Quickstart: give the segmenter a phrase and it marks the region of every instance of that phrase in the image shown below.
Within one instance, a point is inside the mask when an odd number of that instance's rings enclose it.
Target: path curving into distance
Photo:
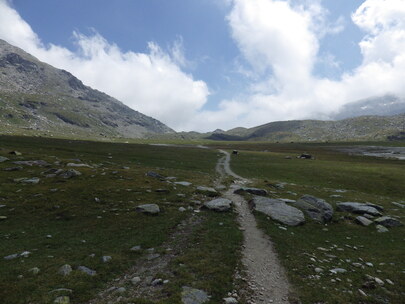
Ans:
[[[225,155],[218,160],[216,168],[222,179],[228,175],[234,178],[234,182],[225,193],[224,196],[234,202],[237,211],[239,215],[238,220],[244,234],[244,245],[242,251],[242,262],[246,269],[248,282],[250,288],[253,292],[252,300],[247,303],[264,304],[273,303],[277,304],[280,303],[284,304],[289,303],[288,297],[291,289],[284,270],[279,261],[273,245],[269,237],[262,232],[257,226],[256,220],[251,212],[245,199],[241,196],[233,193],[235,190],[249,183],[250,181],[234,173],[230,167],[230,162],[231,158],[228,152],[221,150],[219,151]]]

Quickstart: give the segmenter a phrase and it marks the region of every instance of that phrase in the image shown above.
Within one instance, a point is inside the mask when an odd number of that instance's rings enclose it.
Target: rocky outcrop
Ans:
[[[312,219],[316,221],[325,223],[331,221],[333,214],[333,209],[331,205],[324,200],[310,195],[304,195],[298,200],[294,203],[292,205],[302,210]]]
[[[346,202],[342,203],[338,203],[337,206],[337,210],[339,211],[343,211],[358,214],[367,214],[375,216],[381,215],[381,214],[376,208],[364,203],[350,202]]]

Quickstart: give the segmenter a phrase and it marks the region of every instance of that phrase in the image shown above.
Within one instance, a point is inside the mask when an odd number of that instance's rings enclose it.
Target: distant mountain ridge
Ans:
[[[205,138],[214,140],[273,141],[309,141],[339,141],[362,140],[386,140],[392,138],[405,131],[405,113],[392,116],[363,116],[335,121],[307,120],[298,120],[273,122],[252,128],[237,128],[221,133],[210,133],[206,134]]]
[[[142,138],[151,134],[160,134],[175,133],[172,129],[159,121],[129,108],[119,101],[101,92],[84,85],[81,81],[67,71],[58,69],[40,61],[24,51],[0,39],[0,106],[2,110],[0,114],[0,133],[15,133],[16,129],[29,130],[35,133],[47,135],[60,135],[76,137],[117,137]]]

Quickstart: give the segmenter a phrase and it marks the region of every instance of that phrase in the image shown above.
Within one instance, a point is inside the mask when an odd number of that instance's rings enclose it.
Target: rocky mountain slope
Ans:
[[[359,116],[380,115],[388,116],[389,115],[395,115],[405,113],[405,98],[390,94],[388,94],[383,96],[373,97],[349,103],[345,105],[336,113],[331,117],[334,119],[343,119],[355,117]]]
[[[153,134],[161,134],[174,133],[174,131],[159,121],[133,110],[106,94],[86,86],[78,79],[67,71],[58,69],[42,62],[20,49],[9,44],[5,40],[0,40],[0,133],[7,134],[29,134],[52,135],[68,137],[83,137],[87,138],[114,137],[141,138]]]
[[[402,134],[405,130],[405,114],[390,116],[364,116],[335,121],[303,120],[273,122],[253,128],[237,128],[224,132],[216,132],[205,134],[204,138],[215,140],[259,140],[263,141],[267,140],[274,141],[339,141],[362,140],[377,140],[400,139]]]

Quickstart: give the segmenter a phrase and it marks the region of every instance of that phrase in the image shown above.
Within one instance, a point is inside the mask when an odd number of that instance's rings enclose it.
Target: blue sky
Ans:
[[[404,54],[401,48],[405,40],[404,28],[405,0],[334,0],[312,1],[304,0],[288,1],[278,0],[131,0],[109,1],[104,0],[68,1],[42,0],[0,0],[0,37],[30,52],[41,60],[70,71],[89,85],[113,96],[135,109],[159,119],[177,130],[195,130],[204,131],[220,128],[227,129],[238,126],[253,126],[275,120],[310,118],[325,118],[347,102],[387,93],[404,94],[399,82]],[[100,74],[107,69],[111,71],[103,78]],[[378,79],[373,78],[373,73],[384,74]]]

